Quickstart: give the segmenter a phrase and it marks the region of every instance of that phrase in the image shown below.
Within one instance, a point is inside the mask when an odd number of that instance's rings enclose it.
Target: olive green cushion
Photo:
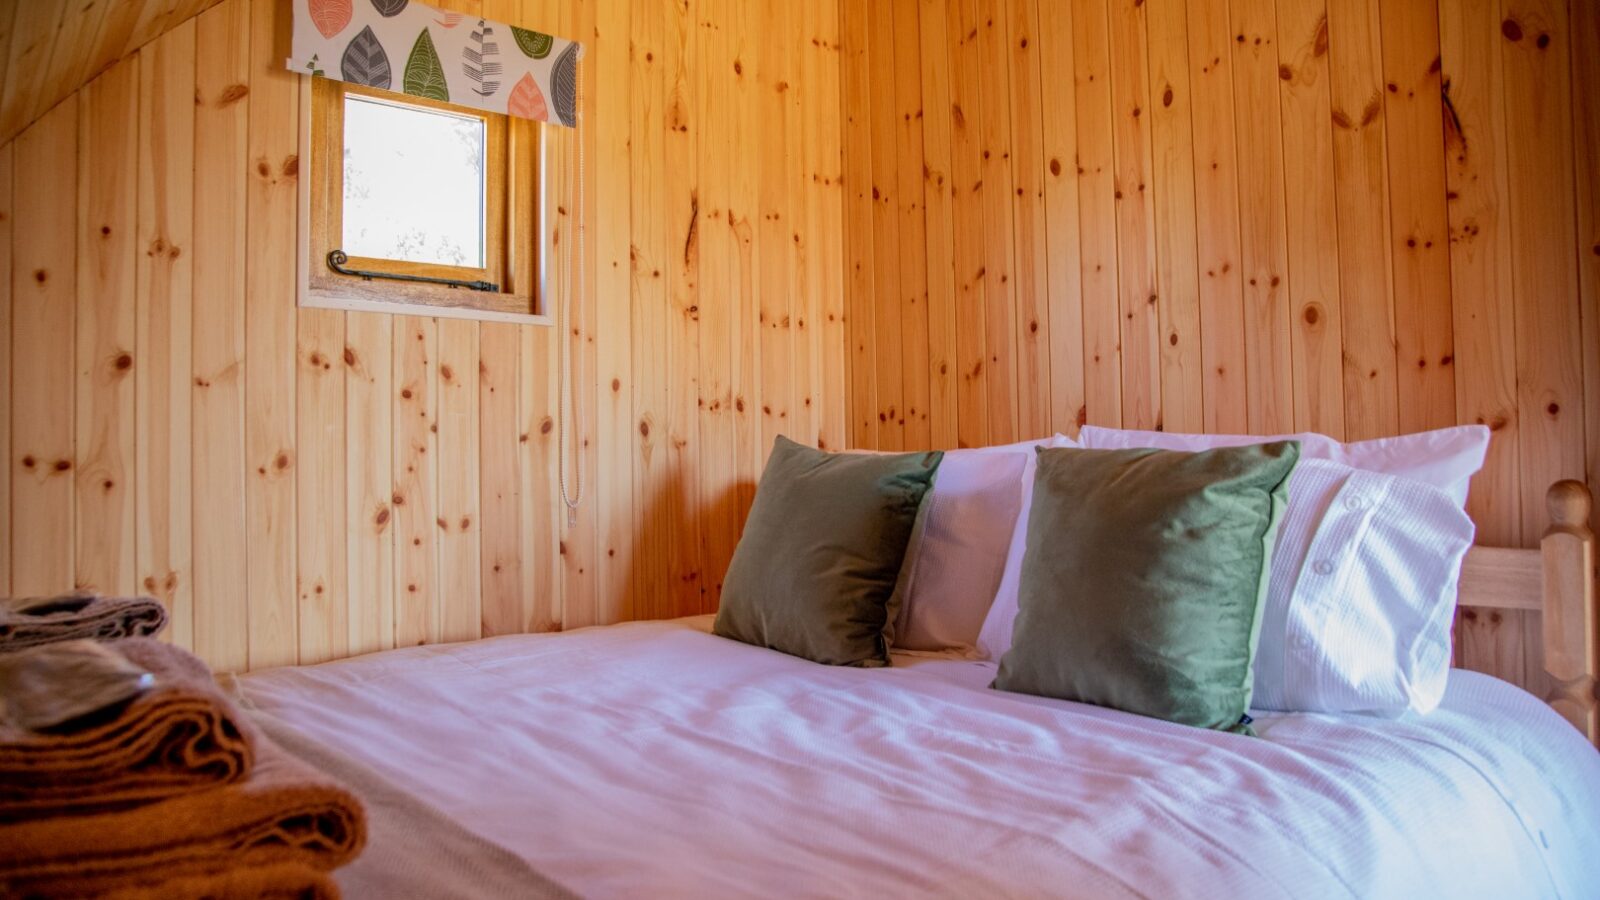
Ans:
[[[1299,457],[1299,443],[1290,441],[1205,451],[1041,449],[1021,576],[1013,645],[1001,662],[994,688],[1091,703],[1199,727],[1249,732],[1244,720],[1253,684],[1253,664],[1276,530],[1286,504],[1288,479]]]
[[[883,455],[826,453],[779,437],[769,458],[742,534],[726,576],[714,631],[717,635],[833,665],[880,666],[889,664],[888,649],[899,598],[898,584],[904,558],[923,504],[944,455],[940,452]]]

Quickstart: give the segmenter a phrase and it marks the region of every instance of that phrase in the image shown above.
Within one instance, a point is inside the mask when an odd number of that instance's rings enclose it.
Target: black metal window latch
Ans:
[[[357,269],[348,268],[349,257],[345,252],[339,249],[330,250],[327,256],[328,267],[333,271],[342,275],[358,277],[369,281],[375,278],[444,285],[451,288],[464,288],[469,290],[485,292],[495,292],[499,290],[499,285],[486,281],[475,281]]]

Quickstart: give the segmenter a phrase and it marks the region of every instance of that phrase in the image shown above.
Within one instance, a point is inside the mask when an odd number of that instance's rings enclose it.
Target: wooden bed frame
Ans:
[[[1538,549],[1515,549],[1474,546],[1468,553],[1462,567],[1458,597],[1460,606],[1541,612],[1543,623],[1544,668],[1549,680],[1548,691],[1542,685],[1524,685],[1529,691],[1543,692],[1548,703],[1600,748],[1600,595],[1596,586],[1596,537],[1588,524],[1593,500],[1587,487],[1579,481],[1565,480],[1552,485],[1547,494],[1551,523]]]

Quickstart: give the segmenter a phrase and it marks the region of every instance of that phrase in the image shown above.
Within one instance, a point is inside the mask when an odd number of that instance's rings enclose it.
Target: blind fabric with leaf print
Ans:
[[[512,116],[570,126],[576,123],[577,66],[583,47],[579,43],[536,31],[435,8],[409,0],[294,0],[293,54],[286,64],[295,71]]]

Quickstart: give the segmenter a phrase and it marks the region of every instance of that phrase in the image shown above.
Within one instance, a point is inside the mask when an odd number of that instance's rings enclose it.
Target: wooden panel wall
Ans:
[[[400,645],[712,610],[767,448],[777,433],[835,448],[846,445],[839,33],[834,5],[720,0],[447,0],[438,6],[553,30],[589,43],[582,71],[587,171],[582,316],[562,328],[297,309],[295,286],[300,81],[285,70],[289,5],[272,0],[154,1],[128,24],[99,3],[93,30],[106,46],[150,28],[162,36],[113,65],[0,147],[0,449],[0,595],[83,588],[159,595],[172,609],[171,636],[223,670],[315,661]],[[570,521],[559,497],[560,342],[579,356],[580,464],[567,473],[584,500]],[[64,40],[55,4],[18,4],[12,43]],[[13,52],[2,96],[12,100],[38,74]],[[578,238],[566,214],[554,240],[564,250]],[[570,198],[566,168],[551,183]]]
[[[1600,489],[1600,60],[1600,16],[1594,4],[1540,0],[884,0],[869,13],[843,11],[843,107],[851,442],[863,447],[973,446],[1098,425],[1217,432],[1315,430],[1352,440],[1475,421],[1494,429],[1490,459],[1473,486],[1471,509],[1485,543],[1532,544],[1545,526],[1544,489],[1559,477],[1585,477]],[[1518,616],[1467,610],[1459,624],[1463,662],[1540,689],[1540,628]]]

